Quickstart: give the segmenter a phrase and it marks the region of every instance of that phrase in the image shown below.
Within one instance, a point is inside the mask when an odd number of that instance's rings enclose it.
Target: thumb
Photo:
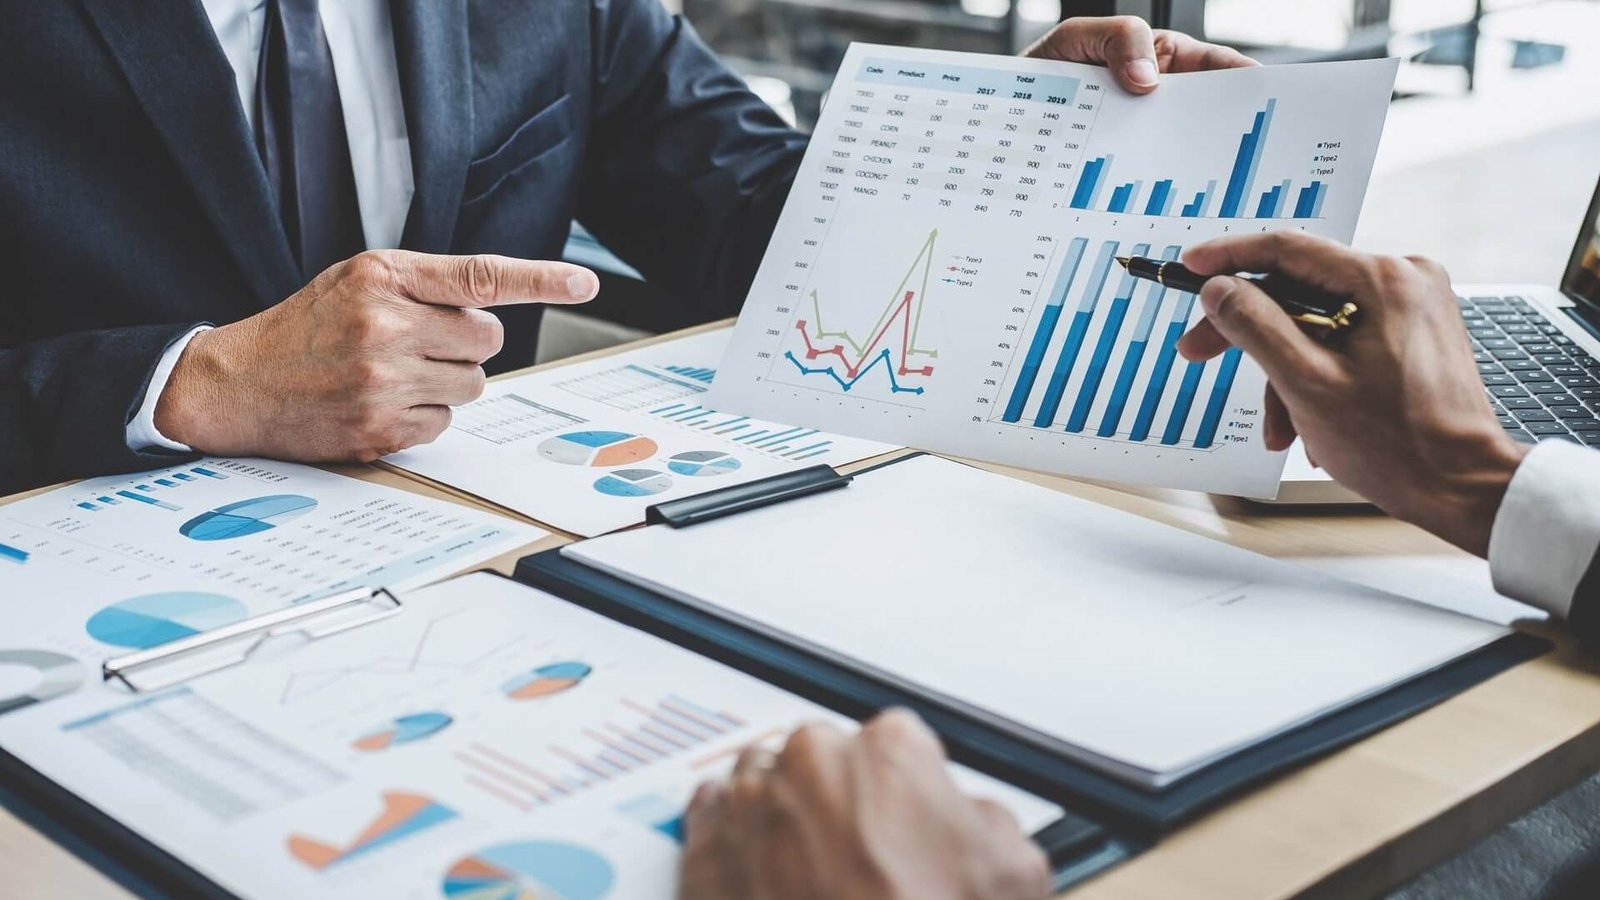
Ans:
[[[1317,355],[1328,352],[1312,340],[1270,297],[1249,281],[1231,276],[1217,276],[1208,280],[1202,288],[1200,300],[1207,319],[1220,335],[1252,357],[1262,366],[1272,381],[1293,383]]]

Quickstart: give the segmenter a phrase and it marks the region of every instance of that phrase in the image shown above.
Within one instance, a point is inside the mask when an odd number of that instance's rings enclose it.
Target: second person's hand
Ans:
[[[320,461],[369,461],[412,445],[433,440],[450,424],[451,407],[475,400],[485,387],[482,363],[501,350],[502,324],[486,308],[509,303],[579,303],[594,297],[599,282],[590,270],[562,262],[520,260],[497,256],[441,256],[394,250],[368,251],[330,267],[288,299],[252,317],[198,334],[183,352],[156,407],[156,427],[164,436],[208,454]]]
[[[688,900],[1044,900],[1050,875],[1044,853],[1023,834],[1012,814],[993,802],[963,796],[951,778],[940,740],[913,713],[892,710],[870,721],[854,737],[825,724],[799,728],[777,755],[756,748],[744,752],[729,782],[704,784],[689,807],[678,897]]]
[[[1158,86],[1160,73],[1177,73],[1257,66],[1255,61],[1231,48],[1201,41],[1179,32],[1153,29],[1143,20],[1134,16],[1075,17],[1062,22],[1024,52],[1025,56],[1105,65],[1122,88],[1134,94],[1147,94]]]
[[[1507,487],[1526,450],[1507,435],[1492,413],[1447,273],[1428,259],[1383,257],[1359,253],[1334,242],[1297,233],[1279,232],[1219,239],[1187,249],[1182,263],[1201,275],[1213,275],[1199,297],[1207,317],[1183,338],[1178,348],[1188,360],[1210,359],[1232,343],[1263,366],[1270,380],[1264,401],[1264,440],[1270,449],[1286,449],[1299,433],[1311,458],[1342,483],[1395,516],[1412,522],[1477,555],[1485,556],[1494,520]],[[1226,273],[1275,271],[1353,299],[1360,311],[1356,325],[1323,341],[1304,332],[1275,302],[1253,284]]]

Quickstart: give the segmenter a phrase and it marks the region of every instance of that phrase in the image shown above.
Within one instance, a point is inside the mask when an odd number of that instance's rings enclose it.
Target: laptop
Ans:
[[[1502,427],[1515,439],[1528,444],[1557,439],[1600,448],[1600,188],[1596,188],[1559,287],[1524,284],[1456,284],[1459,306],[1471,337],[1475,358],[1493,409]],[[1309,463],[1299,440],[1290,451],[1276,504],[1332,504],[1365,502]]]

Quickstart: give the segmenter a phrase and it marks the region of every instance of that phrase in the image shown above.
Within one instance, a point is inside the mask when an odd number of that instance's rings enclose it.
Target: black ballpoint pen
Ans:
[[[1354,324],[1359,309],[1351,300],[1273,272],[1265,275],[1244,275],[1238,276],[1251,281],[1276,302],[1296,321],[1334,331],[1345,329]],[[1138,256],[1120,257],[1115,258],[1132,277],[1154,281],[1166,287],[1186,293],[1198,293],[1203,285],[1211,276],[1202,276],[1173,261]]]

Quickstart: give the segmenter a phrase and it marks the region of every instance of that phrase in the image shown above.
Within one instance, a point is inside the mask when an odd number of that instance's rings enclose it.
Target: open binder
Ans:
[[[915,708],[947,742],[952,758],[1058,802],[1094,827],[1080,826],[1065,863],[1069,881],[1087,876],[1265,780],[1398,722],[1550,649],[1547,640],[1513,632],[1435,669],[1229,755],[1156,790],[1133,784],[1055,752],[1024,728],[1012,728],[972,714],[935,693],[892,683],[871,672],[701,606],[685,603],[552,550],[523,558],[515,577],[622,622],[663,637],[852,716],[861,717],[890,705]],[[678,501],[651,512],[651,521],[680,529],[847,485],[849,477],[818,471],[791,475]],[[854,477],[868,481],[877,470],[916,458],[912,455],[865,470]]]

